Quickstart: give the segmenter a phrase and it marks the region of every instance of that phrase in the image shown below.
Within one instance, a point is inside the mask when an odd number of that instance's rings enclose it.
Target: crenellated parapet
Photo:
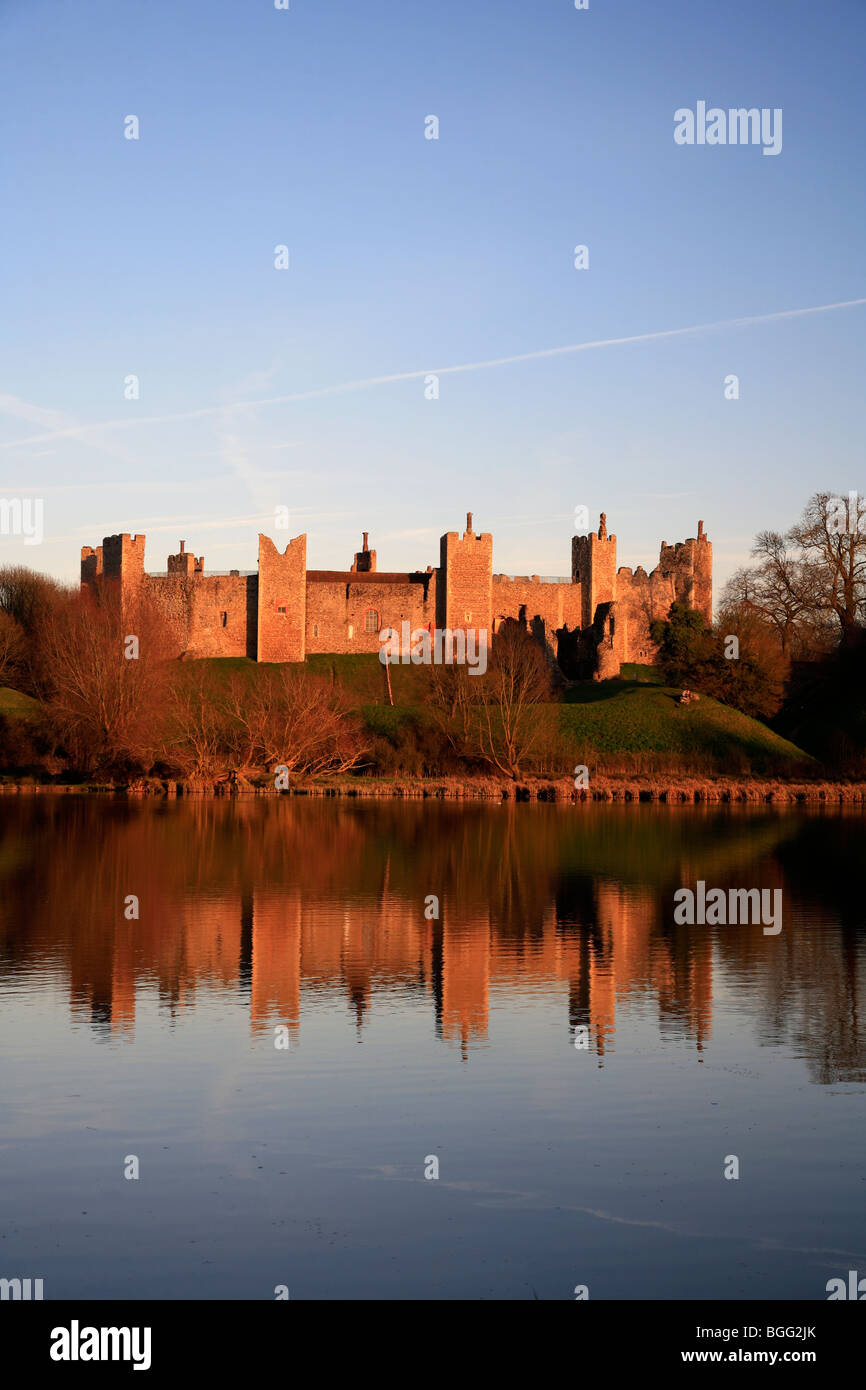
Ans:
[[[188,552],[183,540],[162,574],[145,574],[145,536],[125,533],[104,538],[101,546],[81,548],[81,581],[84,588],[102,580],[118,583],[124,600],[145,596],[163,614],[167,656],[246,656],[265,662],[301,662],[308,652],[378,652],[382,630],[393,628],[471,630],[493,634],[508,620],[518,621],[543,641],[551,657],[570,650],[581,673],[603,678],[617,674],[622,662],[652,663],[657,653],[649,632],[654,619],[666,617],[676,601],[700,611],[708,625],[712,619],[712,548],[700,520],[696,536],[671,545],[661,542],[658,565],[649,573],[641,566],[617,568],[617,541],[602,512],[596,530],[572,538],[570,579],[493,574],[493,536],[474,532],[472,513],[467,514],[465,533],[449,532],[441,537],[439,568],[379,572],[367,531],[348,571],[307,571],[306,535],[295,536],[281,551],[270,537],[259,535],[257,573],[205,574],[204,559]]]

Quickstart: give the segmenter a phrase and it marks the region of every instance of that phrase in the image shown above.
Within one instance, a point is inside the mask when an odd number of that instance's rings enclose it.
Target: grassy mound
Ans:
[[[788,764],[797,765],[801,774],[812,761],[808,754],[761,723],[704,695],[696,704],[678,705],[679,690],[638,680],[618,679],[572,687],[567,691],[560,712],[561,728],[575,750],[601,755],[636,754],[663,754],[680,760],[683,767],[709,767],[735,774],[784,768]]]
[[[22,718],[30,718],[38,711],[39,705],[36,700],[25,694],[8,687],[0,687],[0,715],[9,717]]]

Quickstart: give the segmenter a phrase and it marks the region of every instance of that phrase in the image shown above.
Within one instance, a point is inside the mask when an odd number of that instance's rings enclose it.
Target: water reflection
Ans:
[[[466,1059],[489,1041],[491,1005],[499,999],[561,998],[563,1046],[584,1026],[600,1065],[615,1046],[618,1015],[632,1005],[652,1006],[660,1035],[707,1054],[712,1040],[714,999],[729,994],[747,1008],[762,1044],[792,1044],[817,1083],[866,1080],[861,1002],[864,982],[863,911],[853,870],[866,843],[866,823],[860,815],[718,808],[502,806],[286,800],[172,803],[90,801],[72,797],[6,800],[0,807],[0,980],[5,988],[67,988],[72,1019],[110,1040],[135,1040],[137,995],[154,986],[168,1021],[210,991],[235,1000],[247,1011],[254,1040],[283,1024],[300,1041],[306,1009],[321,1006],[349,1011],[359,1043],[370,1015],[396,997],[424,1003],[436,1036]],[[778,937],[764,936],[760,927],[675,926],[672,893],[701,879],[714,886],[783,889],[784,929]],[[139,919],[127,920],[124,903],[133,894],[139,899]],[[429,896],[438,898],[439,918],[424,916]]]

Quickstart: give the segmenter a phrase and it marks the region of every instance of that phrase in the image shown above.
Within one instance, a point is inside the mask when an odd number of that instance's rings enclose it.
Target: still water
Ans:
[[[866,1267],[866,930],[863,902],[866,820],[861,814],[775,810],[271,800],[148,803],[51,797],[0,801],[0,1277],[43,1278],[45,1298],[271,1299],[282,1284],[293,1298],[569,1299],[585,1284],[591,1298],[826,1298],[826,1281]],[[782,889],[784,927],[675,925],[673,893],[701,878],[709,887]]]

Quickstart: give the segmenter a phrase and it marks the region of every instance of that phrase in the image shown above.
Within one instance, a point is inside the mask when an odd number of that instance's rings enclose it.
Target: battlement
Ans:
[[[80,556],[81,564],[81,584],[91,583],[103,576],[103,550],[102,546],[95,548],[87,546],[81,548]]]
[[[140,585],[144,572],[145,536],[123,533],[103,538],[101,547],[81,547],[81,584],[91,583],[100,578],[120,582],[122,588],[130,592]]]
[[[178,554],[167,556],[167,575],[175,577],[184,577],[191,578],[204,575],[204,557],[197,557],[185,551],[185,542],[180,539]]]
[[[525,576],[501,574],[492,574],[493,584],[519,583],[524,584],[546,584],[571,586],[574,582],[571,576],[541,576],[537,575]]]
[[[701,519],[698,524],[697,536],[669,545],[663,541],[660,548],[658,572],[662,575],[672,577],[675,585],[677,600],[700,611],[708,623],[712,623],[712,546],[704,530],[704,523]]]
[[[257,571],[205,574],[204,558],[188,552],[182,539],[162,574],[144,572],[145,536],[125,533],[104,538],[101,547],[81,547],[81,582],[84,587],[102,578],[118,580],[124,599],[143,594],[161,610],[170,633],[168,655],[209,656],[247,655],[264,662],[302,662],[308,652],[376,652],[382,628],[400,629],[404,619],[416,627],[495,632],[509,619],[523,624],[542,639],[555,658],[561,638],[579,653],[579,664],[599,677],[617,673],[621,661],[653,661],[656,653],[649,633],[653,618],[666,618],[672,602],[681,602],[712,618],[712,547],[699,521],[697,535],[671,545],[661,542],[658,565],[649,575],[642,566],[616,568],[617,535],[608,532],[605,512],[594,532],[571,537],[571,576],[492,574],[493,534],[474,531],[472,513],[467,513],[465,531],[441,535],[439,567],[380,571],[366,531],[349,571],[307,570],[307,536],[292,537],[281,551],[270,537],[259,534]]]

